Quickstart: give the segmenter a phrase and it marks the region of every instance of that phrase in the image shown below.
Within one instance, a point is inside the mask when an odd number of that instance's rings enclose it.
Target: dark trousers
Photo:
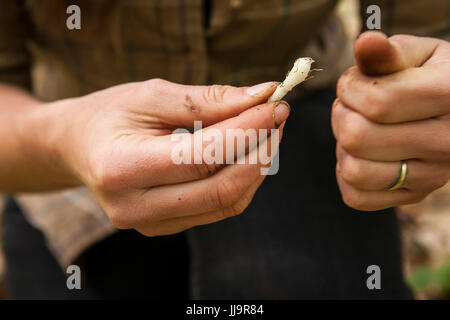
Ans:
[[[4,216],[4,246],[7,264],[6,281],[9,298],[74,298],[146,297],[150,298],[185,297],[188,289],[192,298],[311,298],[408,299],[413,297],[403,281],[401,244],[396,216],[392,209],[376,212],[358,212],[347,207],[342,202],[335,178],[335,144],[330,127],[330,108],[335,95],[333,89],[318,92],[291,104],[292,110],[284,131],[284,136],[280,149],[280,169],[277,175],[268,177],[256,194],[250,206],[242,215],[211,225],[194,228],[187,232],[187,243],[184,234],[167,237],[146,238],[133,231],[122,231],[91,248],[77,261],[84,275],[84,289],[75,293],[66,289],[64,275],[45,245],[42,235],[29,225],[15,206],[10,202]],[[381,289],[369,290],[366,283],[369,276],[366,271],[370,265],[380,266]]]
[[[81,290],[68,290],[66,283],[66,274],[49,251],[42,233],[29,224],[15,203],[10,199],[6,205],[3,218],[3,247],[6,260],[6,271],[5,280],[7,299],[114,299],[125,298],[176,299],[186,299],[188,295],[188,259],[186,239],[184,233],[168,237],[160,237],[148,238],[133,230],[121,231],[87,250],[74,264],[78,265],[81,270]]]

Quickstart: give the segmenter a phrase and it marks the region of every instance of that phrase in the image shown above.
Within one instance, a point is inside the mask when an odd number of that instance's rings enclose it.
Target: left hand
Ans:
[[[357,65],[347,70],[338,81],[337,96],[332,108],[332,128],[337,141],[336,153],[337,157],[336,176],[345,203],[351,207],[361,210],[378,210],[394,206],[419,202],[433,191],[445,185],[450,177],[450,43],[442,40],[403,35],[399,35],[388,38],[380,32],[368,32],[361,35],[355,43],[354,49]],[[401,188],[389,191],[389,186],[398,179],[401,160],[406,161],[408,168],[407,178]]]

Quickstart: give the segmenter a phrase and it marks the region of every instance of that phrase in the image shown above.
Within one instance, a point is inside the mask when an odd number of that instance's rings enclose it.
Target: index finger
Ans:
[[[289,116],[289,107],[284,101],[260,105],[252,108],[235,117],[226,120],[200,130],[193,134],[187,132],[158,137],[142,141],[138,145],[130,146],[131,151],[134,155],[133,158],[139,159],[135,165],[131,166],[133,171],[128,173],[134,176],[135,186],[139,188],[146,188],[153,186],[170,184],[201,179],[211,175],[227,164],[240,163],[249,152],[257,147],[261,142],[270,137],[274,130],[279,130],[278,126]],[[253,162],[257,162],[261,159],[252,159]]]
[[[417,68],[410,68],[393,74],[382,76],[368,76],[362,73],[357,66],[347,70],[338,81],[337,90],[337,95],[344,104],[372,121],[380,123],[396,123],[423,120],[444,115],[450,113],[450,88],[447,83],[450,76],[450,61],[437,64],[430,64]]]

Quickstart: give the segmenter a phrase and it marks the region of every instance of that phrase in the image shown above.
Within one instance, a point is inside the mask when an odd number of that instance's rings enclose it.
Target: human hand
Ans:
[[[173,148],[180,143],[172,141],[171,134],[175,128],[193,127],[194,120],[201,120],[204,127],[201,131],[204,136],[213,130],[217,130],[225,138],[227,129],[269,129],[275,129],[284,123],[289,114],[289,106],[285,103],[264,103],[273,92],[278,83],[266,83],[249,89],[224,86],[185,86],[157,79],[143,82],[124,84],[82,97],[51,103],[38,112],[50,114],[53,119],[58,118],[60,123],[50,136],[51,145],[55,146],[58,162],[91,190],[114,225],[119,228],[134,228],[148,236],[172,234],[199,225],[212,223],[241,213],[248,205],[264,178],[260,173],[262,163],[228,164],[208,163],[201,158],[200,164],[174,164],[172,157]],[[272,135],[255,147],[247,143],[243,155],[247,159],[261,148],[270,148]],[[207,147],[206,143],[188,145],[193,157]],[[223,160],[230,157],[224,140]],[[234,145],[234,156],[239,152]],[[198,132],[188,137],[198,136]]]
[[[438,39],[399,35],[387,39],[383,34],[376,32],[368,32],[361,35],[355,43],[354,49],[357,65],[347,70],[338,81],[337,90],[337,98],[333,105],[332,116],[332,128],[337,141],[336,153],[337,157],[336,176],[345,203],[351,207],[361,210],[376,210],[399,205],[419,202],[430,193],[446,184],[450,175],[450,43]],[[406,162],[408,169],[406,179],[399,189],[388,190],[398,179],[402,160]]]

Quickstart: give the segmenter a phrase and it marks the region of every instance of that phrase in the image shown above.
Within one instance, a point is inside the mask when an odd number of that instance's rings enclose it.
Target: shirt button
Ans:
[[[230,7],[233,9],[239,9],[241,8],[243,4],[243,0],[230,0]]]

